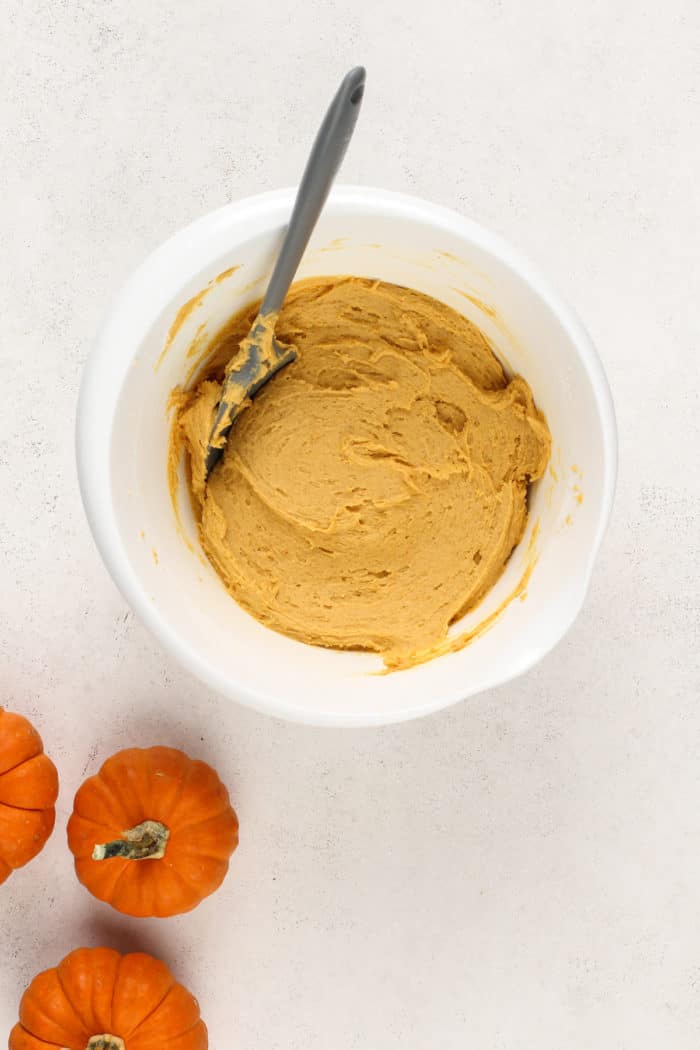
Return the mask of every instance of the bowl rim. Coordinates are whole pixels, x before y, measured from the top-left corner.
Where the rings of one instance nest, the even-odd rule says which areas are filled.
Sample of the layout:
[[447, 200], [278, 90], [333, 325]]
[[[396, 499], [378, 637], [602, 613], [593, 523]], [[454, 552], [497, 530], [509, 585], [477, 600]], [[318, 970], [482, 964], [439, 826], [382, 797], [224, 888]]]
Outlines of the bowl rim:
[[[134, 327], [133, 317], [140, 318], [136, 327], [144, 332], [143, 314], [154, 284], [183, 285], [183, 261], [197, 245], [202, 249], [217, 234], [225, 233], [231, 226], [291, 208], [297, 189], [288, 187], [246, 197], [201, 216], [159, 245], [132, 273], [114, 299], [83, 370], [77, 407], [75, 440], [78, 478], [83, 505], [98, 551], [118, 589], [151, 633], [184, 667], [219, 694], [266, 714], [311, 725], [345, 727], [389, 724], [417, 718], [513, 680], [534, 666], [564, 638], [581, 610], [589, 588], [594, 564], [612, 511], [617, 474], [617, 432], [614, 408], [608, 381], [593, 342], [574, 309], [559, 294], [537, 266], [501, 236], [449, 208], [404, 193], [364, 186], [338, 185], [331, 192], [327, 205], [357, 210], [372, 209], [446, 228], [494, 255], [516, 272], [553, 314], [566, 331], [588, 375], [598, 412], [603, 452], [600, 510], [596, 530], [580, 573], [578, 595], [570, 604], [570, 613], [542, 643], [505, 671], [495, 667], [490, 682], [472, 687], [458, 679], [452, 689], [442, 689], [438, 697], [394, 711], [308, 711], [262, 689], [254, 689], [219, 672], [160, 615], [128, 558], [116, 521], [111, 488], [111, 436], [122, 384], [137, 349], [122, 330]], [[131, 346], [131, 353], [124, 353], [124, 345]]]

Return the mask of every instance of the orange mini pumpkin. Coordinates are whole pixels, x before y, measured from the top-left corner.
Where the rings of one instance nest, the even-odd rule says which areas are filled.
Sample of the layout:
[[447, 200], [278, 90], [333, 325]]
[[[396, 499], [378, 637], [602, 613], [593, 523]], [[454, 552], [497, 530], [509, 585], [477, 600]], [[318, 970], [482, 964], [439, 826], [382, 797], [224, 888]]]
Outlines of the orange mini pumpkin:
[[13, 869], [21, 867], [40, 852], [52, 832], [55, 821], [54, 805], [58, 794], [58, 778], [55, 766], [44, 752], [40, 735], [26, 718], [0, 708], [0, 883], [4, 882]]
[[180, 751], [163, 746], [144, 749], [126, 749], [108, 759], [97, 774], [85, 781], [76, 794], [73, 813], [68, 824], [68, 841], [79, 880], [98, 898], [129, 915], [163, 917], [186, 912], [219, 887], [227, 871], [230, 857], [238, 843], [238, 822], [227, 791], [214, 770], [202, 761], [193, 760]]
[[133, 1050], [153, 1050], [164, 1046], [172, 1050], [206, 1050], [208, 1043], [207, 1028], [201, 1019], [198, 1002], [173, 976], [165, 964], [147, 954], [137, 953], [123, 955], [109, 948], [79, 948], [64, 958], [58, 966], [38, 974], [23, 994], [20, 1004], [19, 1021], [9, 1034], [9, 1050]]

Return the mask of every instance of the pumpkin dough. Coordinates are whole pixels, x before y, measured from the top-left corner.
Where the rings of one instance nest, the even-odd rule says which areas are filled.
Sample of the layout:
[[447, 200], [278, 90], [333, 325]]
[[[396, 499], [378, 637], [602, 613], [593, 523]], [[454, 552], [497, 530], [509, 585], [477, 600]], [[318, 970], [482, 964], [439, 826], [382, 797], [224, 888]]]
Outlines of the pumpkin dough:
[[275, 328], [279, 340], [297, 347], [298, 359], [267, 383], [233, 428], [223, 458], [204, 483], [204, 454], [225, 367], [255, 318], [257, 304], [234, 317], [218, 339], [201, 378], [190, 392], [178, 392], [171, 455], [179, 459], [183, 445], [188, 459], [191, 493], [203, 549], [232, 596], [264, 624], [304, 642], [334, 648], [381, 652], [387, 664], [408, 663], [444, 639], [450, 625], [478, 603], [498, 579], [526, 524], [528, 484], [543, 474], [550, 451], [549, 429], [524, 378], [508, 379], [482, 332], [453, 309], [415, 291], [366, 278], [311, 278], [293, 285]]

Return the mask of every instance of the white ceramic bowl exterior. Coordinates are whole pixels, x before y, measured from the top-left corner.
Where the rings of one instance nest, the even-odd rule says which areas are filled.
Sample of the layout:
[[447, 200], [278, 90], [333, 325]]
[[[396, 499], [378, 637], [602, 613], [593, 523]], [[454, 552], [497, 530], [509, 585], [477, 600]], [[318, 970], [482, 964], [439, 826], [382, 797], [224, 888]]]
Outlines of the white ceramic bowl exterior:
[[[293, 641], [262, 626], [233, 602], [200, 552], [187, 498], [181, 500], [182, 519], [193, 549], [182, 539], [172, 509], [166, 475], [169, 424], [166, 407], [171, 390], [184, 378], [192, 362], [186, 355], [198, 330], [213, 335], [230, 315], [262, 294], [293, 201], [294, 191], [277, 191], [230, 205], [197, 221], [159, 248], [135, 273], [115, 303], [85, 370], [78, 411], [77, 450], [81, 492], [92, 530], [109, 572], [139, 617], [182, 663], [221, 694], [278, 716], [316, 724], [369, 725], [413, 718], [518, 676], [540, 659], [562, 638], [580, 610], [612, 504], [616, 470], [616, 437], [613, 407], [602, 367], [585, 329], [534, 268], [497, 237], [447, 209], [391, 192], [347, 187], [333, 191], [298, 275], [363, 274], [422, 290], [456, 308], [487, 332], [504, 364], [527, 379], [553, 433], [552, 473], [533, 487], [528, 533], [510, 560], [501, 580], [480, 607], [453, 628], [454, 634], [482, 621], [519, 582], [532, 525], [538, 521], [537, 561], [524, 601], [512, 601], [492, 627], [465, 648], [406, 671], [380, 676], [370, 674], [383, 666], [376, 655], [322, 650]], [[188, 313], [162, 360], [158, 362], [177, 311], [203, 288], [208, 290]], [[233, 266], [239, 269], [217, 282], [213, 279]]]

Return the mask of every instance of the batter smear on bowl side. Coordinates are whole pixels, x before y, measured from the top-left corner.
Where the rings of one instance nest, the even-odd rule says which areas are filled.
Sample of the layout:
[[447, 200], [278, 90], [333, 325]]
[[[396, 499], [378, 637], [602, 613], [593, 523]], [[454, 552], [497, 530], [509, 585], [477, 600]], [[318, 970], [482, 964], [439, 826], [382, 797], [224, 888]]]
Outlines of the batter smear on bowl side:
[[406, 666], [445, 639], [449, 626], [474, 607], [496, 582], [526, 526], [528, 485], [543, 475], [550, 452], [550, 432], [523, 377], [508, 379], [482, 332], [455, 310], [417, 291], [366, 278], [311, 278], [293, 284], [274, 331], [281, 342], [295, 345], [299, 356], [263, 388], [232, 429], [223, 458], [205, 482], [204, 454], [226, 364], [249, 329], [259, 303], [236, 315], [218, 337], [203, 372], [191, 391], [176, 391], [170, 471], [184, 449], [192, 499], [202, 547], [233, 598], [266, 626], [302, 641], [331, 648], [377, 651], [389, 666]]

